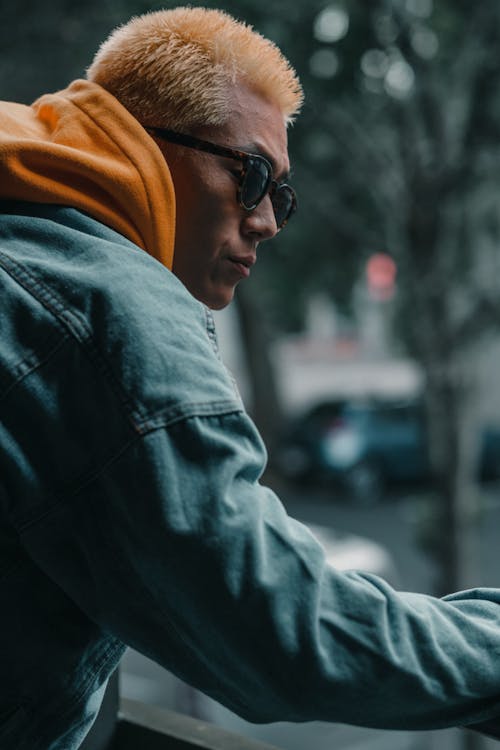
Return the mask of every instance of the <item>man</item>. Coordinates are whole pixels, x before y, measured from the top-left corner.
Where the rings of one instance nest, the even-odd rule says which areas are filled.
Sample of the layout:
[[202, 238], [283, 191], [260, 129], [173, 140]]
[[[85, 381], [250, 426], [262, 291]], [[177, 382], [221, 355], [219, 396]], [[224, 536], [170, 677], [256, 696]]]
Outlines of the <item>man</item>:
[[206, 307], [223, 308], [256, 262], [258, 245], [284, 227], [295, 209], [295, 193], [287, 184], [286, 125], [299, 110], [302, 95], [296, 76], [275, 46], [219, 11], [181, 8], [138, 17], [114, 33], [97, 54], [87, 78], [56, 94], [43, 96], [32, 107], [3, 103], [0, 108], [0, 543], [2, 616], [0, 734], [1, 750], [77, 749], [96, 715], [107, 679], [129, 644], [248, 719], [258, 721], [323, 719], [384, 728], [429, 729], [492, 720], [500, 710], [500, 590], [477, 590], [450, 596], [447, 600], [396, 592], [378, 578], [357, 572], [341, 573], [327, 566], [322, 549], [305, 527], [288, 517], [276, 496], [258, 483], [265, 464], [265, 451], [217, 354], [212, 319]]

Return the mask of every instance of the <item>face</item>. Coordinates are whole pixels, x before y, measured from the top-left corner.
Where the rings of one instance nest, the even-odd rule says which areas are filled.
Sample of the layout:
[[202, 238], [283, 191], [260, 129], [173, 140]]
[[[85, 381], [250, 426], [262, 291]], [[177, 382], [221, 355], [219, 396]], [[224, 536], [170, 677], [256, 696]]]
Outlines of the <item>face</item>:
[[[242, 166], [238, 161], [206, 153], [163, 141], [158, 142], [171, 171], [176, 197], [176, 229], [173, 271], [195, 297], [212, 309], [221, 309], [231, 301], [237, 284], [249, 276], [257, 257], [257, 248], [261, 242], [273, 238], [277, 230], [270, 199], [267, 195], [251, 213], [238, 205], [237, 197], [238, 175]], [[231, 116], [224, 126], [201, 128], [190, 134], [214, 143], [265, 156], [272, 163], [274, 179], [281, 181], [289, 171], [286, 130], [282, 114], [276, 106], [244, 86], [240, 85], [233, 90]]]

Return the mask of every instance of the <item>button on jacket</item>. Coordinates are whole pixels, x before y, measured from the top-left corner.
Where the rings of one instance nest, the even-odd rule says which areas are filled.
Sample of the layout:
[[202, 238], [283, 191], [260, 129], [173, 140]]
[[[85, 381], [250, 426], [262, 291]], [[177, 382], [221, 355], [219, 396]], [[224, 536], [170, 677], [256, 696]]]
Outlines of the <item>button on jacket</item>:
[[[259, 484], [266, 458], [264, 447], [217, 353], [212, 317], [171, 272], [173, 199], [168, 169], [156, 166], [156, 146], [113, 98], [94, 85], [80, 83], [29, 108], [0, 105], [0, 672], [0, 747], [4, 750], [76, 750], [95, 717], [107, 679], [128, 644], [251, 721], [336, 721], [382, 728], [430, 729], [495, 719], [500, 710], [500, 590], [462, 592], [444, 599], [395, 591], [379, 578], [359, 572], [338, 572], [327, 564], [322, 548], [306, 528], [288, 516], [274, 492]], [[87, 184], [96, 167], [93, 140], [120, 165]], [[151, 165], [153, 184], [137, 177], [143, 164]], [[155, 224], [150, 211], [155, 202], [165, 202]], [[69, 207], [60, 205], [65, 195], [57, 182], [66, 179]], [[82, 150], [71, 151], [75, 128]], [[115, 139], [108, 136], [117, 121], [121, 125]], [[58, 126], [45, 144], [46, 129]], [[71, 123], [70, 139], [63, 123]]]

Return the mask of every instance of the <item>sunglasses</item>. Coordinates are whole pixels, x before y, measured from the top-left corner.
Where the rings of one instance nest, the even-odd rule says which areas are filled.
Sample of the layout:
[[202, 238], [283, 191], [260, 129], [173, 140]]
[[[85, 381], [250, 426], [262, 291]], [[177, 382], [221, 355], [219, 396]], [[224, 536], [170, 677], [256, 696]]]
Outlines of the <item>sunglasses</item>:
[[269, 193], [278, 230], [282, 229], [296, 209], [297, 203], [295, 191], [288, 184], [280, 183], [273, 179], [271, 163], [264, 157], [256, 154], [251, 154], [219, 145], [167, 129], [147, 126], [143, 126], [147, 132], [167, 141], [212, 154], [238, 160], [244, 165], [239, 178], [237, 197], [240, 206], [248, 211], [254, 210], [265, 197]]

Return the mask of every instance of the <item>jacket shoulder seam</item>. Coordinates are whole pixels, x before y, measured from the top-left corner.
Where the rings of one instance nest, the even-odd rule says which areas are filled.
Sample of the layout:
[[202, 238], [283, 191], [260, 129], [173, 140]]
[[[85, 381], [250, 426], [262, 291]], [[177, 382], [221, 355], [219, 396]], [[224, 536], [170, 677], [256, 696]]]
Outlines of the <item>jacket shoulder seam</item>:
[[4, 252], [0, 251], [0, 266], [18, 283], [53, 315], [60, 325], [64, 326], [68, 333], [83, 346], [91, 360], [106, 378], [125, 410], [132, 426], [136, 431], [136, 424], [145, 420], [146, 416], [141, 414], [134, 407], [129, 396], [118, 381], [94, 342], [91, 331], [83, 320], [74, 312], [68, 311], [58, 296], [27, 269]]

